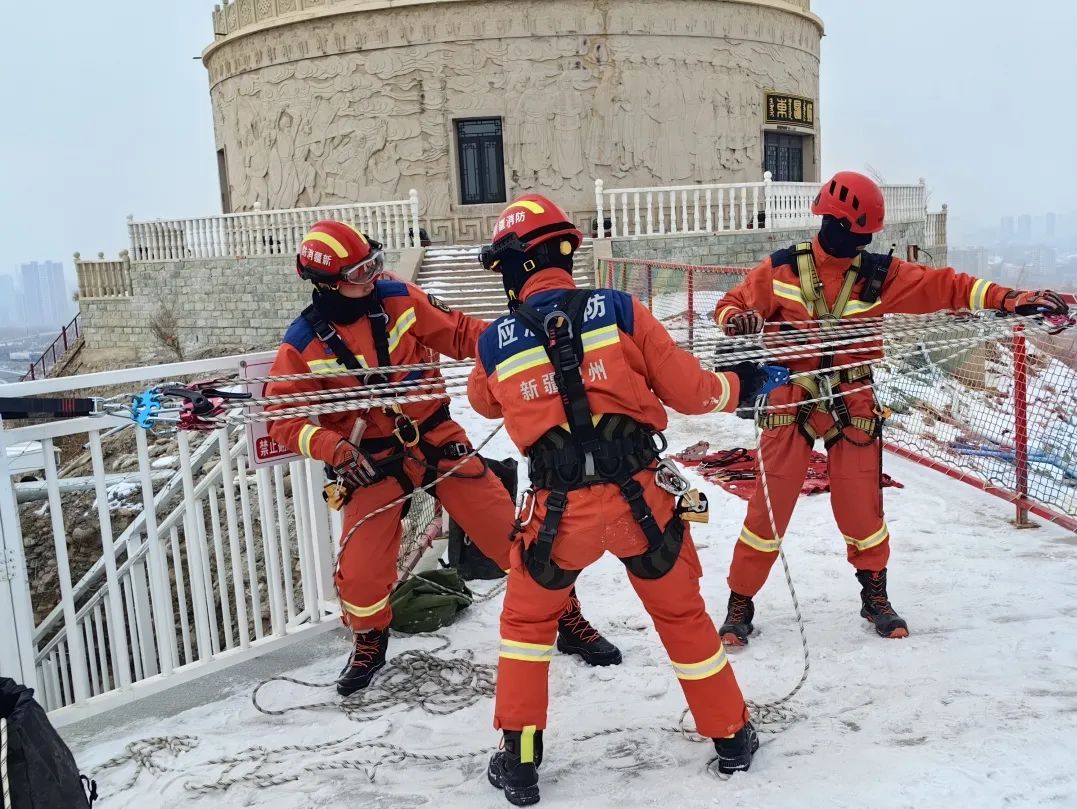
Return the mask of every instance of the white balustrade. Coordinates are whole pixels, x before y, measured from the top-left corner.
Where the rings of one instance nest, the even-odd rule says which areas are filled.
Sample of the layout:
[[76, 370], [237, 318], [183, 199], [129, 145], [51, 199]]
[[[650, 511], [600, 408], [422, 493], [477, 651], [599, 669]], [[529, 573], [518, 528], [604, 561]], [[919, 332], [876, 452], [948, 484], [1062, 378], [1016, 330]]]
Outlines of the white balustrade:
[[248, 257], [296, 254], [305, 231], [314, 223], [322, 219], [338, 219], [350, 223], [391, 250], [419, 245], [419, 198], [414, 188], [405, 200], [296, 209], [245, 212], [190, 219], [128, 220], [131, 261], [163, 261], [197, 258]]
[[941, 211], [937, 212], [928, 212], [925, 233], [925, 246], [929, 248], [943, 246], [947, 245], [947, 228], [948, 206], [944, 204]]
[[74, 263], [78, 279], [79, 298], [104, 298], [129, 297], [133, 294], [130, 271], [130, 260], [128, 251], [123, 250], [117, 260], [106, 260], [103, 253], [99, 253], [98, 258], [91, 260], [83, 260], [78, 252], [74, 253]]
[[[652, 236], [715, 233], [764, 229], [810, 227], [819, 222], [811, 213], [811, 205], [820, 188], [818, 183], [775, 182], [767, 171], [762, 182], [721, 184], [706, 184], [645, 188], [607, 189], [603, 180], [595, 180], [595, 192], [599, 238], [639, 238]], [[887, 205], [887, 223], [924, 222], [926, 195], [923, 182], [915, 185], [883, 185], [882, 189]]]
[[[134, 427], [138, 488], [127, 496], [141, 505], [141, 512], [119, 524], [106, 465], [106, 433], [123, 422], [110, 418], [79, 418], [15, 428], [0, 423], [0, 560], [11, 559], [16, 571], [0, 577], [0, 619], [15, 630], [0, 638], [0, 671], [35, 687], [58, 725], [196, 676], [201, 667], [260, 655], [298, 633], [336, 624], [325, 619], [338, 611], [332, 575], [339, 524], [321, 498], [321, 466], [303, 459], [270, 469], [251, 471], [244, 431], [226, 427], [201, 437], [179, 432], [170, 451], [178, 457], [179, 470], [163, 485], [156, 476], [146, 432]], [[70, 498], [86, 495], [61, 488], [59, 467], [51, 451], [52, 444], [70, 436], [74, 445], [89, 444], [89, 469], [97, 502], [89, 508], [100, 528], [100, 558], [75, 582], [67, 555], [72, 528]], [[10, 395], [28, 396], [120, 385], [136, 388], [150, 382], [238, 370], [241, 360], [264, 359], [267, 355], [250, 355], [15, 384]], [[42, 442], [50, 526], [45, 534], [27, 506], [18, 506], [3, 447], [27, 441]], [[32, 529], [36, 542], [47, 542], [57, 566], [59, 593], [45, 606], [52, 610], [35, 625], [30, 592], [16, 570], [23, 566], [23, 535]], [[411, 224], [399, 211], [400, 229]]]

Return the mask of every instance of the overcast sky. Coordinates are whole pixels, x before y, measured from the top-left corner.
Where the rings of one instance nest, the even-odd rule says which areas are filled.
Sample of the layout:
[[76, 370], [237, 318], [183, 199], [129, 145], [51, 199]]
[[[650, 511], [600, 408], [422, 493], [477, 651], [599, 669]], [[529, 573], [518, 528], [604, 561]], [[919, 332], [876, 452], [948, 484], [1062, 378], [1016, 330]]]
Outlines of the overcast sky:
[[[5, 44], [0, 55], [0, 101], [5, 124], [0, 129], [0, 272], [11, 272], [19, 262], [37, 259], [63, 260], [70, 273], [72, 252], [114, 254], [126, 244], [125, 217], [194, 216], [220, 211], [207, 80], [198, 55], [211, 39], [211, 3], [200, 0], [51, 0], [45, 25], [40, 4], [14, 3], [5, 11]], [[1077, 1], [1062, 0], [813, 0], [812, 7], [825, 21], [820, 107], [824, 174], [842, 168], [865, 170], [869, 165], [889, 182], [929, 181], [933, 208], [949, 202], [951, 214], [963, 221], [991, 224], [1004, 214], [1075, 211], [1077, 103], [1069, 89], [1077, 63]]]

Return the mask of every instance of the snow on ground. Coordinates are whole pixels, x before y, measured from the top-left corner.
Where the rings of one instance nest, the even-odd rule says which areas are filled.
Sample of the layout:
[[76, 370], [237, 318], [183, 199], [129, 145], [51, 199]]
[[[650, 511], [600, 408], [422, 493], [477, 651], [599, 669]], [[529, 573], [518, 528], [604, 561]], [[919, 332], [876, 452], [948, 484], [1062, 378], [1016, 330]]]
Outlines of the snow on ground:
[[[781, 733], [766, 735], [751, 771], [720, 782], [705, 770], [712, 748], [658, 729], [675, 724], [685, 704], [663, 651], [618, 562], [609, 556], [579, 577], [586, 614], [623, 648], [626, 663], [615, 669], [592, 669], [559, 655], [551, 666], [551, 710], [541, 782], [543, 807], [731, 806], [770, 807], [932, 807], [955, 804], [979, 807], [1077, 806], [1077, 538], [1054, 526], [1018, 532], [1009, 525], [1009, 505], [920, 467], [888, 456], [886, 469], [907, 487], [885, 492], [894, 548], [891, 570], [891, 596], [914, 633], [905, 641], [879, 640], [859, 616], [858, 589], [824, 495], [801, 500], [789, 532], [788, 555], [806, 621], [813, 663], [807, 685], [793, 704], [801, 718]], [[190, 735], [198, 740], [191, 750], [158, 758], [166, 770], [142, 774], [130, 786], [131, 766], [97, 773], [106, 807], [185, 806], [345, 809], [354, 807], [468, 809], [509, 806], [485, 781], [485, 760], [497, 744], [490, 699], [445, 717], [404, 709], [358, 724], [333, 711], [299, 712], [269, 718], [252, 709], [249, 693], [257, 679], [235, 669], [233, 690], [216, 702], [162, 721], [123, 728], [74, 747], [80, 766], [91, 772], [133, 740], [160, 735]], [[211, 760], [258, 746], [315, 745], [347, 739], [382, 739], [415, 752], [474, 755], [446, 764], [396, 763], [377, 768], [372, 781], [359, 769], [313, 772], [269, 789], [243, 785], [202, 797], [184, 788], [233, 774]], [[800, 677], [802, 662], [794, 615], [779, 566], [757, 600], [757, 637], [731, 659], [747, 697], [760, 703], [785, 694]], [[724, 578], [746, 504], [703, 483], [712, 505], [711, 525], [693, 527], [705, 569], [703, 590], [713, 617], [721, 621], [727, 592]], [[468, 654], [490, 664], [496, 660], [498, 599], [473, 609], [445, 633], [453, 646], [442, 655]], [[706, 437], [716, 447], [752, 443], [752, 424], [725, 416], [674, 419], [668, 434], [673, 451]], [[301, 749], [283, 753], [269, 771], [283, 779], [323, 762], [349, 758], [347, 741], [331, 759]], [[300, 669], [287, 674], [324, 681], [336, 676], [347, 649], [342, 638]], [[264, 696], [275, 707], [330, 698], [280, 684]], [[655, 728], [572, 743], [572, 737], [625, 725]], [[431, 639], [394, 638], [389, 653], [432, 648]], [[473, 416], [462, 418], [476, 443], [489, 432], [489, 424]], [[503, 433], [487, 449], [499, 458], [511, 452]]]

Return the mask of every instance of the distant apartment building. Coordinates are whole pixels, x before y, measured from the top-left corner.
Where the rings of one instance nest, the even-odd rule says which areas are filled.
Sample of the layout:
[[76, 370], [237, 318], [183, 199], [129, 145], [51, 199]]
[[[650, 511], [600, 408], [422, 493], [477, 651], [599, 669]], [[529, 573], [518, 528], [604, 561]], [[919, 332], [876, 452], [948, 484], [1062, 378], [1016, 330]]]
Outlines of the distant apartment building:
[[988, 277], [989, 269], [989, 255], [986, 248], [957, 248], [949, 247], [948, 252], [948, 264], [961, 272], [980, 277]]
[[1018, 243], [1023, 244], [1029, 244], [1032, 240], [1032, 219], [1031, 215], [1025, 214], [1018, 217], [1017, 222], [1016, 238]]
[[12, 276], [6, 275], [0, 275], [0, 323], [9, 324], [16, 322], [16, 315], [18, 308], [15, 280]]
[[35, 262], [21, 264], [19, 277], [20, 285], [18, 320], [28, 325], [59, 325], [67, 322], [72, 317], [72, 305], [61, 263], [51, 261]]

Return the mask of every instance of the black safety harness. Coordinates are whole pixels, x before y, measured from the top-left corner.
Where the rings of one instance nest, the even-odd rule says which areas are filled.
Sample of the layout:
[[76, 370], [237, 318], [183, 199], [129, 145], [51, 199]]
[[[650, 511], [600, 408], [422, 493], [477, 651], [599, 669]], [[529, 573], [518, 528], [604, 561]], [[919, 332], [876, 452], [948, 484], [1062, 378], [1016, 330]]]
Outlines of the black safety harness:
[[[844, 398], [837, 390], [840, 385], [872, 380], [872, 367], [866, 365], [830, 372], [835, 358], [835, 351], [827, 351], [821, 359], [819, 371], [812, 376], [795, 376], [790, 382], [806, 391], [808, 401], [798, 407], [795, 414], [768, 414], [760, 417], [760, 428], [768, 429], [794, 425], [812, 446], [821, 437], [826, 448], [843, 439], [857, 446], [870, 446], [882, 436], [883, 413], [879, 409], [872, 418], [852, 417]], [[844, 316], [851, 301], [854, 286], [862, 278], [865, 284], [858, 298], [860, 303], [873, 304], [878, 301], [889, 267], [889, 261], [883, 265], [861, 255], [854, 257], [832, 309], [827, 304], [810, 242], [796, 244], [791, 252], [805, 303], [813, 318], [818, 319], [824, 331]], [[830, 415], [834, 424], [820, 436], [811, 426], [810, 421], [817, 409]], [[846, 432], [849, 427], [857, 428], [869, 436], [868, 441], [857, 441]]]
[[[405, 494], [411, 493], [416, 487], [404, 471], [403, 462], [411, 448], [418, 446], [425, 458], [427, 470], [421, 485], [428, 486], [437, 476], [437, 464], [443, 460], [460, 460], [472, 450], [465, 444], [453, 441], [436, 447], [423, 436], [452, 418], [447, 403], [423, 421], [418, 422], [407, 415], [399, 404], [382, 408], [385, 415], [395, 421], [391, 436], [362, 438], [358, 447], [371, 455], [392, 451], [391, 455], [375, 460], [374, 465], [382, 475], [381, 480], [391, 476], [396, 479]], [[313, 304], [302, 311], [301, 316], [346, 369], [356, 371], [355, 379], [360, 385], [373, 384], [384, 384], [390, 381], [386, 374], [368, 371], [364, 367], [333, 326], [318, 311]], [[389, 317], [379, 301], [375, 301], [376, 310], [368, 314], [379, 368], [391, 366], [388, 326]], [[331, 466], [326, 465], [326, 474], [332, 480], [336, 476]]]
[[[625, 415], [615, 414], [594, 418], [581, 374], [582, 346], [581, 329], [590, 290], [571, 290], [545, 317], [527, 303], [521, 303], [514, 314], [541, 342], [554, 368], [554, 379], [566, 416], [568, 428], [558, 427], [546, 432], [528, 452], [532, 491], [547, 490], [546, 513], [534, 543], [524, 553], [524, 562], [533, 579], [545, 589], [558, 590], [572, 586], [581, 571], [561, 569], [552, 559], [553, 544], [568, 504], [568, 492], [593, 485], [616, 484], [647, 540], [648, 548], [642, 555], [621, 559], [631, 573], [642, 579], [658, 579], [670, 571], [679, 555], [685, 533], [681, 505], [664, 528], [660, 527], [644, 497], [644, 489], [633, 476], [655, 463], [667, 444], [661, 433], [646, 428]], [[517, 522], [517, 534], [524, 527]]]

